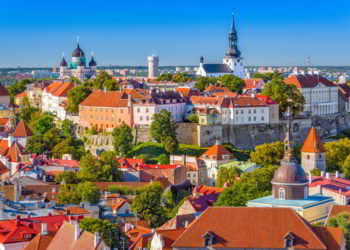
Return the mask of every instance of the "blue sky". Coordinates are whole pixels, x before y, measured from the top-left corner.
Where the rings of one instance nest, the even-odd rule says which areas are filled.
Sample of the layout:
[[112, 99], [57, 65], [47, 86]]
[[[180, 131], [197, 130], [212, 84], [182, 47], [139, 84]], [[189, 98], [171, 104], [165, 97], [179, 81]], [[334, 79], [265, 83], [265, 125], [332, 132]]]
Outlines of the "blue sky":
[[277, 1], [273, 0], [259, 1], [228, 1], [224, 0], [214, 1], [181, 0], [173, 1], [156, 0], [150, 1], [101, 0], [97, 1], [65, 0], [56, 1], [38, 0], [1, 0], [0, 25], [0, 67], [25, 66], [47, 66], [58, 65], [63, 51], [66, 55], [66, 59], [70, 60], [70, 56], [76, 45], [76, 35], [80, 36], [81, 45], [87, 55], [94, 51], [98, 65], [146, 65], [148, 56], [155, 50], [160, 57], [160, 65], [197, 65], [202, 54], [206, 62], [220, 62], [227, 49], [227, 34], [231, 20], [231, 9], [236, 8], [236, 21], [239, 38], [239, 45], [246, 65], [305, 65], [309, 55], [313, 65], [350, 65], [350, 1], [299, 1]]

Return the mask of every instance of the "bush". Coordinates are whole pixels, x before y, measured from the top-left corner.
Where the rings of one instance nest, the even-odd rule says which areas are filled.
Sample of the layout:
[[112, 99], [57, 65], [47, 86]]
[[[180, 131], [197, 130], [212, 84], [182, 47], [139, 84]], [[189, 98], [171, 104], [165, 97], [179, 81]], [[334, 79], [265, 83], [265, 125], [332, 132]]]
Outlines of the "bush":
[[192, 123], [198, 123], [199, 121], [199, 119], [197, 115], [195, 114], [190, 115], [188, 117], [188, 121]]
[[161, 154], [158, 158], [159, 165], [160, 164], [168, 164], [170, 163], [170, 159], [168, 155], [164, 154]]
[[108, 186], [108, 192], [121, 194], [122, 195], [136, 195], [142, 193], [145, 189], [147, 187], [141, 188], [135, 188], [124, 186], [110, 185], [112, 186]]

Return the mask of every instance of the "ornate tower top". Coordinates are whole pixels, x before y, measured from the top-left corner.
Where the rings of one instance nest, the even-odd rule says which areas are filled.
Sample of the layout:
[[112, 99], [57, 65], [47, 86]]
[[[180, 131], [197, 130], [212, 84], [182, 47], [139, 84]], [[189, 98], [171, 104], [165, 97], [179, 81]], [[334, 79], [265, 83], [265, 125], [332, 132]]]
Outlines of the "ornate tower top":
[[295, 161], [295, 159], [293, 155], [293, 144], [292, 131], [292, 112], [290, 107], [288, 107], [287, 114], [288, 123], [287, 124], [287, 132], [285, 136], [284, 145], [284, 157], [281, 163], [281, 164], [290, 163], [294, 163]]
[[238, 58], [241, 56], [241, 53], [237, 45], [238, 39], [235, 24], [235, 19], [233, 11], [232, 14], [232, 20], [231, 29], [228, 34], [228, 41], [229, 43], [227, 56]]

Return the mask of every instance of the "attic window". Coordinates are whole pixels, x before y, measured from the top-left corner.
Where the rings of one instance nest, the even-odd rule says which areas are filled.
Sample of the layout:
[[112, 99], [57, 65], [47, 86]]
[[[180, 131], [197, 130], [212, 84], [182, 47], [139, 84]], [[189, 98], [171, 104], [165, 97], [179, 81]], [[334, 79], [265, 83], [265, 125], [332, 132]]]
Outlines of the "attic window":
[[204, 240], [204, 247], [212, 246], [215, 242], [215, 234], [211, 232], [208, 232], [203, 236]]
[[288, 232], [284, 237], [284, 248], [293, 248], [294, 242], [294, 237], [292, 233]]

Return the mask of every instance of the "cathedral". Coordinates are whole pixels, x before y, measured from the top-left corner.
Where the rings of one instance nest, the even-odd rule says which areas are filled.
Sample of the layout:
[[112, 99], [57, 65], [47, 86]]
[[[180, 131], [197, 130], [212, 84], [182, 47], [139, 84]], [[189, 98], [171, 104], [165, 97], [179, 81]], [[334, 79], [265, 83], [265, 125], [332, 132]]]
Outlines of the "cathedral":
[[238, 47], [238, 38], [236, 29], [235, 24], [234, 14], [232, 14], [232, 22], [231, 29], [228, 34], [228, 51], [225, 56], [222, 64], [205, 64], [203, 56], [200, 59], [200, 63], [199, 68], [196, 74], [200, 76], [209, 77], [218, 77], [222, 75], [232, 74], [243, 79], [244, 77], [244, 71], [243, 58], [241, 57], [241, 53]]
[[69, 66], [63, 55], [62, 60], [60, 64], [60, 78], [62, 79], [66, 79], [71, 77], [75, 77], [80, 80], [90, 79], [90, 78], [95, 76], [96, 74], [96, 68], [97, 64], [92, 54], [92, 56], [90, 61], [87, 65], [87, 63], [84, 51], [81, 49], [78, 41], [77, 46], [77, 48], [73, 51], [72, 56], [72, 62]]

